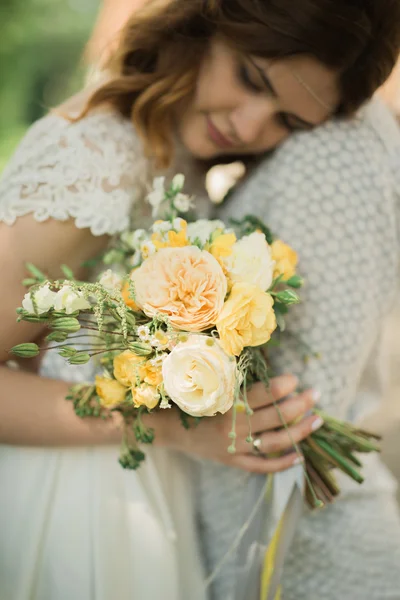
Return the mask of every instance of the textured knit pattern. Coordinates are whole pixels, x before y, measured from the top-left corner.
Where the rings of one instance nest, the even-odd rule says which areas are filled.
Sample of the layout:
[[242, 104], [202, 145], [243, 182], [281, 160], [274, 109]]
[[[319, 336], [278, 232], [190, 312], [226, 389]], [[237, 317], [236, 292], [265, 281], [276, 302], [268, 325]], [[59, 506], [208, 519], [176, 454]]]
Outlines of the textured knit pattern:
[[[381, 103], [375, 102], [351, 121], [327, 124], [311, 133], [294, 136], [260, 167], [254, 175], [221, 209], [219, 216], [224, 219], [254, 213], [266, 221], [276, 235], [297, 249], [300, 259], [300, 271], [307, 283], [301, 292], [302, 303], [291, 311], [282, 349], [273, 353], [272, 362], [276, 373], [291, 372], [299, 375], [302, 385], [320, 390], [322, 407], [337, 417], [358, 420], [379, 402], [382, 371], [380, 367], [380, 335], [383, 317], [389, 313], [395, 299], [399, 273], [399, 243], [398, 234], [400, 179], [400, 135], [395, 121]], [[378, 459], [368, 456], [367, 483], [360, 487], [342, 479], [343, 495], [336, 505], [315, 514], [305, 514], [288, 558], [283, 582], [284, 600], [379, 600], [400, 598], [400, 522], [393, 495], [394, 483]], [[212, 571], [226, 553], [244, 520], [243, 505], [248, 475], [206, 462], [201, 470], [199, 489], [200, 522], [208, 570]], [[236, 561], [233, 552], [212, 586], [212, 600], [231, 600], [234, 596]], [[296, 334], [322, 356], [305, 364], [291, 334]]]

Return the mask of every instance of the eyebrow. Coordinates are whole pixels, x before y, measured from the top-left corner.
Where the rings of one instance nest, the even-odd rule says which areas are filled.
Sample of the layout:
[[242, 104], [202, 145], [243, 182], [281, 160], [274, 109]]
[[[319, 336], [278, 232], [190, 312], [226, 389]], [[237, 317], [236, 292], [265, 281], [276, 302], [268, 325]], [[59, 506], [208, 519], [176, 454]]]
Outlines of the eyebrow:
[[[277, 93], [270, 80], [262, 68], [253, 61], [251, 57], [249, 57], [251, 64], [255, 67], [259, 74], [264, 84], [269, 91], [273, 96], [275, 98], [279, 98], [279, 95]], [[297, 115], [290, 113], [285, 112], [286, 118], [293, 119], [303, 126], [308, 129], [313, 129], [317, 126], [315, 124], [303, 119]]]

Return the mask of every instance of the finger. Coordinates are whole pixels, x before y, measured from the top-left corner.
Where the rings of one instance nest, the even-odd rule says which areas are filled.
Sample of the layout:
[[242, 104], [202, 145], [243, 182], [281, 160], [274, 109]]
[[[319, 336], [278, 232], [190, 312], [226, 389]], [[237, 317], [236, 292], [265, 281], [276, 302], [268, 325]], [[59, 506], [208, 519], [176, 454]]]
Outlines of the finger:
[[320, 394], [314, 390], [308, 390], [300, 394], [291, 397], [279, 404], [279, 410], [274, 406], [260, 409], [256, 411], [252, 417], [251, 422], [253, 431], [259, 434], [274, 429], [283, 427], [283, 423], [289, 424], [303, 416], [311, 409], [320, 398]]
[[268, 454], [283, 451], [293, 447], [294, 443], [299, 443], [321, 427], [323, 424], [323, 420], [321, 417], [313, 415], [305, 418], [298, 423], [286, 429], [281, 429], [277, 431], [272, 431], [261, 435], [257, 440], [258, 441], [257, 448], [262, 453]]
[[243, 454], [239, 454], [233, 458], [232, 466], [249, 472], [261, 474], [271, 474], [286, 470], [303, 462], [303, 458], [298, 456], [296, 453], [291, 453], [282, 457], [272, 458], [267, 458]]
[[252, 386], [248, 393], [248, 402], [252, 409], [255, 410], [261, 407], [271, 405], [274, 401], [278, 401], [292, 393], [294, 393], [298, 385], [298, 378], [290, 374], [274, 377], [276, 378], [271, 378], [268, 390], [263, 383], [257, 383]]

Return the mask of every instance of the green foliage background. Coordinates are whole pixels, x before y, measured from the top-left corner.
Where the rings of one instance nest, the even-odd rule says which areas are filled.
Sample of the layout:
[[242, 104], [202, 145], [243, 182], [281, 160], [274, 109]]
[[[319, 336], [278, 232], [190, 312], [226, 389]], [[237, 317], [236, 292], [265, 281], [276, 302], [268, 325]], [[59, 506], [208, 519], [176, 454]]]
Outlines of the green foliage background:
[[0, 173], [29, 125], [62, 100], [79, 89], [83, 82], [85, 71], [81, 58], [84, 48], [94, 24], [101, 0], [1, 0], [0, 5]]

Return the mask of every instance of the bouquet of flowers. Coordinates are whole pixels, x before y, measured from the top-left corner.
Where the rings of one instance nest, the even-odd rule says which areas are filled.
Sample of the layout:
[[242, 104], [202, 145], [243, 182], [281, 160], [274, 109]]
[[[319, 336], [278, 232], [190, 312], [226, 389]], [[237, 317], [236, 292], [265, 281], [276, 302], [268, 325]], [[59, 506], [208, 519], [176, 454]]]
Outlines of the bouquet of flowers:
[[[274, 332], [285, 329], [285, 315], [299, 300], [296, 290], [302, 286], [302, 279], [296, 274], [297, 256], [291, 247], [273, 236], [270, 230], [252, 215], [228, 227], [223, 221], [195, 220], [189, 223], [179, 216], [191, 209], [193, 199], [183, 193], [184, 176], [176, 175], [167, 189], [163, 178], [157, 179], [148, 199], [153, 208], [153, 215], [163, 210], [163, 219], [155, 221], [149, 230], [127, 231], [117, 237], [102, 259], [107, 269], [95, 283], [78, 281], [67, 267], [63, 267], [65, 280], [50, 280], [33, 265], [28, 265], [31, 277], [25, 282], [30, 288], [17, 311], [19, 320], [44, 324], [49, 330], [43, 350], [33, 343], [20, 344], [11, 351], [19, 357], [34, 357], [42, 350], [57, 352], [72, 365], [82, 365], [93, 359], [98, 362], [99, 372], [94, 383], [73, 385], [68, 396], [78, 416], [106, 418], [115, 410], [123, 416], [124, 430], [120, 459], [122, 467], [136, 469], [145, 458], [144, 445], [153, 443], [154, 431], [144, 424], [143, 415], [151, 411], [172, 409], [179, 411], [183, 425], [187, 428], [219, 413], [232, 412], [232, 428], [227, 452], [235, 453], [235, 418], [238, 411], [245, 411], [249, 418], [248, 444], [253, 444], [250, 419], [252, 412], [247, 400], [247, 387], [257, 380], [269, 385], [268, 353], [275, 342]], [[339, 491], [331, 471], [336, 466], [361, 483], [362, 477], [355, 467], [362, 466], [354, 452], [379, 451], [373, 435], [331, 418], [315, 409], [324, 419], [325, 425], [295, 448], [305, 459], [305, 474], [309, 482], [307, 499], [312, 507], [333, 500]], [[283, 427], [287, 427], [280, 412], [279, 404], [275, 403]]]

